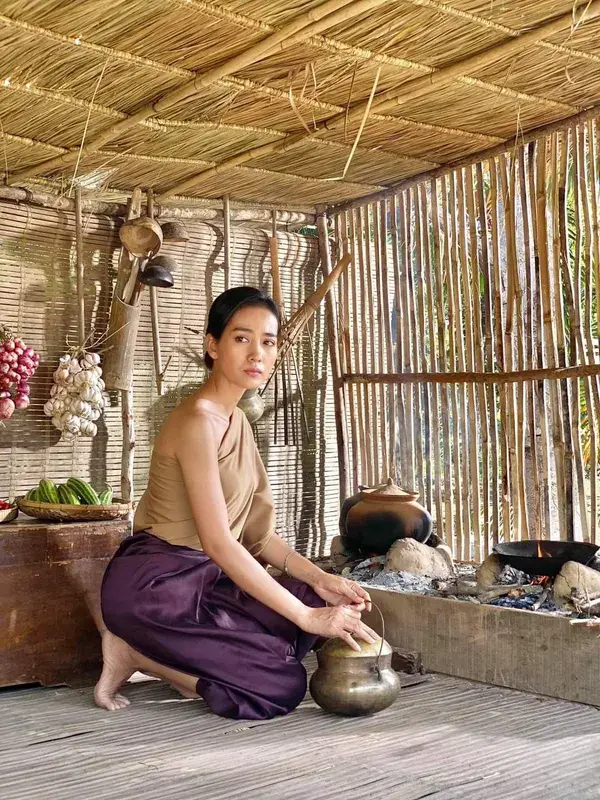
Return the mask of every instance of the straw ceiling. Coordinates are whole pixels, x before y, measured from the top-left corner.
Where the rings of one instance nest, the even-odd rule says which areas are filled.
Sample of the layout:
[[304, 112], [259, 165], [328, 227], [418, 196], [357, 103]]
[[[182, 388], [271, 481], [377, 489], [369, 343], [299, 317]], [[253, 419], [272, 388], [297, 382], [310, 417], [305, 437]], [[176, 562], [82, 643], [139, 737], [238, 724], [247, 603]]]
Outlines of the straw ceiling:
[[402, 180], [493, 147], [514, 136], [569, 117], [600, 104], [600, 0], [531, 0], [519, 2], [492, 0], [274, 0], [126, 0], [4, 0], [0, 17], [0, 113], [3, 167], [8, 184], [23, 185], [42, 179], [56, 181], [68, 188], [75, 177], [85, 186], [126, 191], [137, 185], [152, 185], [165, 201], [175, 197], [214, 198], [227, 194], [233, 199], [311, 209], [317, 204], [333, 204], [379, 191]]

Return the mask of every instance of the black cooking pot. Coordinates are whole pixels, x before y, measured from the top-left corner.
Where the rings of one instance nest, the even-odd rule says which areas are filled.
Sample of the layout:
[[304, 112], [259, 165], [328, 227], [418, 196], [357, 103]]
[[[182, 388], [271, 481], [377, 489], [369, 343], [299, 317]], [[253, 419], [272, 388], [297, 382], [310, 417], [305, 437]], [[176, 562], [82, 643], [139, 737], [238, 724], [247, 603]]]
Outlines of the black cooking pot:
[[586, 565], [593, 560], [599, 549], [597, 545], [589, 543], [542, 540], [523, 541], [497, 544], [494, 549], [503, 564], [507, 564], [529, 575], [546, 576], [556, 576], [566, 562], [573, 561]]

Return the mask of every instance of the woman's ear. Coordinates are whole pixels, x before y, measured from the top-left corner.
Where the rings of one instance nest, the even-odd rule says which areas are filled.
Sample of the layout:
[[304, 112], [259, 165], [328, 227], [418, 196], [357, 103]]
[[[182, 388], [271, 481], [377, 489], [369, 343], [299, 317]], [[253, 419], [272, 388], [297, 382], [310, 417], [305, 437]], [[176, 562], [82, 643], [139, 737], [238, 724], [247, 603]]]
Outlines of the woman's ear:
[[207, 334], [205, 337], [205, 350], [214, 361], [218, 359], [217, 346], [217, 341], [212, 334]]

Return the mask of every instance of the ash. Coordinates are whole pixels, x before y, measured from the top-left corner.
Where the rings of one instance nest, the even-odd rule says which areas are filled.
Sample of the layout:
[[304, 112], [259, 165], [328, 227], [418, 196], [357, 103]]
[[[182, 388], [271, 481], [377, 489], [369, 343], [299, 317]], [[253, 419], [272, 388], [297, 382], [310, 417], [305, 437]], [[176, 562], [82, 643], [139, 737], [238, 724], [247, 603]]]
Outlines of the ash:
[[[461, 593], [461, 587], [475, 587], [477, 567], [472, 564], [456, 563], [454, 576], [446, 582], [405, 572], [384, 572], [385, 556], [379, 556], [366, 559], [343, 571], [344, 576], [368, 586], [404, 593], [420, 594], [470, 602], [523, 610], [529, 610], [561, 616], [572, 617], [577, 616], [570, 611], [557, 605], [550, 597], [546, 597], [540, 605], [536, 606], [544, 589], [537, 585], [531, 585], [531, 577], [509, 566], [505, 566], [497, 581], [496, 586], [521, 587], [503, 596], [486, 599], [477, 596], [478, 592]], [[455, 592], [448, 588], [451, 583], [455, 583]]]

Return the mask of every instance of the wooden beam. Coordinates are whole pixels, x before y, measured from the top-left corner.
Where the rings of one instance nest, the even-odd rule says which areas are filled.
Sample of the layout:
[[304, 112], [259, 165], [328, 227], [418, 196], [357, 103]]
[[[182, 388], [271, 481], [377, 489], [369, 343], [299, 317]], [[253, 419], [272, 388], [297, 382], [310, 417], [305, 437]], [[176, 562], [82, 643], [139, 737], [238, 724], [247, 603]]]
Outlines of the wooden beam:
[[[471, 71], [477, 70], [499, 58], [517, 54], [541, 39], [569, 27], [572, 23], [573, 15], [571, 11], [518, 37], [503, 42], [474, 55], [439, 69], [427, 75], [403, 84], [400, 90], [396, 89], [387, 90], [376, 96], [372, 111], [381, 114], [411, 100], [424, 96], [450, 83]], [[319, 125], [309, 134], [303, 130], [290, 133], [285, 139], [249, 149], [174, 185], [162, 193], [162, 199], [178, 194], [182, 194], [208, 178], [263, 156], [286, 151], [296, 146], [307, 139], [345, 126], [349, 120], [361, 118], [370, 100], [364, 100], [331, 117]], [[593, 0], [586, 9], [586, 19], [592, 19], [600, 14], [600, 0]], [[585, 0], [577, 6], [585, 5]]]
[[[30, 189], [26, 188], [0, 186], [0, 200], [70, 212], [75, 212], [75, 204], [73, 200], [65, 196], [55, 194], [34, 188]], [[198, 206], [160, 206], [156, 204], [155, 219], [211, 220], [222, 221], [223, 217], [222, 209]], [[105, 202], [82, 198], [82, 211], [108, 217], [123, 218], [127, 216], [127, 204], [114, 202]], [[236, 209], [232, 208], [230, 212], [232, 222], [241, 223], [245, 222], [271, 224], [273, 210], [265, 208]], [[292, 226], [314, 225], [316, 220], [315, 214], [297, 211], [284, 211], [276, 210], [277, 223]]]
[[573, 367], [561, 367], [538, 368], [527, 370], [504, 372], [419, 372], [363, 373], [346, 373], [341, 376], [341, 382], [346, 383], [402, 384], [424, 383], [445, 384], [499, 384], [517, 383], [526, 381], [559, 380], [595, 376], [600, 375], [600, 364], [581, 364]]
[[197, 74], [192, 79], [160, 96], [154, 98], [125, 119], [115, 123], [80, 147], [17, 172], [11, 176], [11, 183], [16, 183], [43, 172], [47, 172], [74, 163], [82, 153], [97, 151], [108, 142], [113, 140], [142, 121], [157, 116], [171, 107], [197, 94], [199, 90], [264, 58], [275, 51], [284, 49], [288, 39], [293, 45], [323, 28], [340, 21], [340, 14], [333, 14], [345, 5], [345, 20], [384, 3], [389, 0], [326, 0], [322, 4], [296, 16], [285, 25], [249, 48], [206, 72]]

